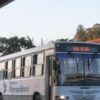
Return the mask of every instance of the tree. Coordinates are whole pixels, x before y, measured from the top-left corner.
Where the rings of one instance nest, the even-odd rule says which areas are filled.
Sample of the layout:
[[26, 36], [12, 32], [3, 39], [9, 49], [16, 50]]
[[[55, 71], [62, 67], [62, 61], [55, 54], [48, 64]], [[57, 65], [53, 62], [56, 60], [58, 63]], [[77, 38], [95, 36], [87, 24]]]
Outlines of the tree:
[[22, 50], [22, 48], [27, 49], [34, 47], [36, 46], [34, 45], [32, 40], [28, 35], [27, 38], [23, 37], [19, 38], [16, 36], [13, 37], [9, 38], [10, 39], [4, 38], [0, 38], [0, 42], [1, 44], [0, 48], [0, 52], [3, 52], [3, 55], [5, 55], [17, 52]]
[[86, 41], [86, 32], [84, 27], [82, 26], [84, 25], [79, 25], [77, 29], [76, 36], [75, 34], [75, 39], [79, 41]]
[[74, 38], [74, 40], [83, 41], [93, 40], [96, 39], [100, 39], [100, 24], [94, 24], [92, 28], [88, 28], [86, 29], [81, 25], [78, 26], [76, 34]]
[[7, 44], [6, 49], [4, 51], [4, 55], [17, 52], [21, 50], [20, 48], [19, 41], [18, 37], [16, 36], [9, 38]]
[[19, 39], [20, 44], [21, 48], [28, 49], [36, 46], [33, 44], [33, 39], [31, 39], [28, 35], [26, 38], [22, 37]]

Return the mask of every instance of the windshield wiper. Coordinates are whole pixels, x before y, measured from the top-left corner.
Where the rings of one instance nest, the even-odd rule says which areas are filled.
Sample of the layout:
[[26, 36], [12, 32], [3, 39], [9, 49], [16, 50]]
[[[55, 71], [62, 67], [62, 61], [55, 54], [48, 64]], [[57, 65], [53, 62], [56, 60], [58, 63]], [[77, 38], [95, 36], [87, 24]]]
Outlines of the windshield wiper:
[[78, 79], [82, 80], [83, 79], [83, 75], [81, 74], [67, 74], [66, 77], [67, 80], [80, 80]]
[[86, 78], [89, 79], [100, 79], [100, 74], [91, 74], [93, 73], [86, 75]]

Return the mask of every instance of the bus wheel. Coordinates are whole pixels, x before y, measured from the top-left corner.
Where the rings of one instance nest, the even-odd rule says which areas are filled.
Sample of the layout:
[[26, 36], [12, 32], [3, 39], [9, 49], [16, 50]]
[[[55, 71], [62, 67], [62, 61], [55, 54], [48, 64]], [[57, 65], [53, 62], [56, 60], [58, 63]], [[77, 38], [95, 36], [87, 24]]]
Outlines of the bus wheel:
[[1, 92], [0, 93], [0, 100], [3, 100], [3, 96]]
[[35, 100], [42, 100], [40, 95], [36, 95], [35, 98]]

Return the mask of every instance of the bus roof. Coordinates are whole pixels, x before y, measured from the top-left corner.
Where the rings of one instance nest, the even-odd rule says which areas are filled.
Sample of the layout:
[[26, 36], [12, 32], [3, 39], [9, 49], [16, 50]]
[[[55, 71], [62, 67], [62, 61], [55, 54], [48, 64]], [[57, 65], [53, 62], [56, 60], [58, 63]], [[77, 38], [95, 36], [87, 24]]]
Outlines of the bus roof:
[[89, 42], [85, 42], [75, 41], [66, 41], [68, 42], [64, 41], [57, 41], [59, 42], [55, 42], [57, 43], [55, 44], [62, 43], [74, 44], [87, 45], [94, 45], [97, 46], [95, 45], [100, 46], [100, 43]]
[[30, 49], [27, 49], [27, 50], [14, 53], [0, 57], [0, 61], [6, 60], [18, 57], [23, 56], [34, 53], [39, 52], [46, 50], [48, 50], [54, 48], [54, 43], [49, 43], [49, 44], [42, 46], [35, 47]]
[[50, 43], [43, 46], [33, 47], [35, 48], [28, 49], [24, 51], [22, 51], [15, 53], [4, 56], [0, 57], [0, 61], [6, 60], [19, 57], [22, 56], [23, 56], [34, 53], [39, 52], [46, 50], [52, 49], [56, 46], [54, 45], [61, 43], [71, 44], [75, 45], [74, 44], [78, 45], [76, 44], [81, 45], [87, 45], [91, 46], [89, 45], [95, 46], [99, 46], [100, 48], [100, 44], [96, 43], [80, 42], [76, 42], [70, 41], [64, 42], [66, 41], [58, 41], [60, 42]]

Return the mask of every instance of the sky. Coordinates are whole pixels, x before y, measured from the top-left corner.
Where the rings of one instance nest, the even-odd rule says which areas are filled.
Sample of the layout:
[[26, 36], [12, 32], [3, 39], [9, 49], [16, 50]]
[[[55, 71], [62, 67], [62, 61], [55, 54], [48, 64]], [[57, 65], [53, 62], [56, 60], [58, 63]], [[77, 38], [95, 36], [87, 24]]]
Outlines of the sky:
[[76, 32], [76, 30], [79, 24], [81, 24], [86, 28], [92, 27], [95, 23], [100, 23], [100, 0], [15, 0], [15, 1], [9, 4], [2, 8], [0, 8], [0, 37], [5, 37], [7, 38], [12, 37], [16, 35], [16, 36], [20, 37], [25, 36], [23, 37], [29, 36], [34, 39], [34, 43], [37, 45], [40, 45], [41, 43], [41, 39], [43, 39], [44, 43], [46, 43], [53, 40], [60, 39], [67, 39], [65, 38], [71, 39], [73, 38]]

